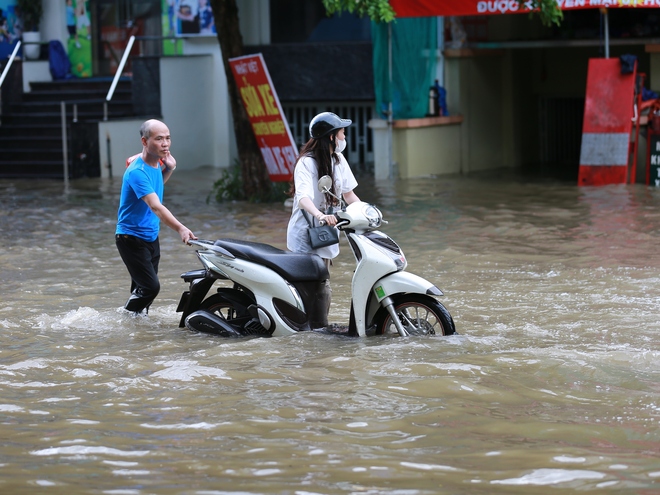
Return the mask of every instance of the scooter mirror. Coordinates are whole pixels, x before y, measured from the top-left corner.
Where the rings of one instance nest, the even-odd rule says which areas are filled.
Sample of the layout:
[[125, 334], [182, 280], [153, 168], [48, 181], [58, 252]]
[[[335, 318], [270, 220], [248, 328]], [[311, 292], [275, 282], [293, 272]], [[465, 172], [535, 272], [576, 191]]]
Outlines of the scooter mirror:
[[318, 188], [319, 192], [325, 193], [330, 191], [330, 189], [332, 186], [332, 179], [330, 176], [326, 175], [320, 178], [318, 182]]

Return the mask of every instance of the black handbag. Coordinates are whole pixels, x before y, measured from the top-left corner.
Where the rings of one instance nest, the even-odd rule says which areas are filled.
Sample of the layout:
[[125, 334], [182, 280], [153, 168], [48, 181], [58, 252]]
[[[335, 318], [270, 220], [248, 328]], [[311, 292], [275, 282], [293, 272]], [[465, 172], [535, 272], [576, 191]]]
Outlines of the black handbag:
[[309, 225], [308, 232], [310, 244], [313, 249], [329, 246], [339, 242], [339, 235], [338, 231], [335, 227], [328, 225], [314, 227], [312, 222], [310, 220], [307, 211], [301, 208], [302, 213]]

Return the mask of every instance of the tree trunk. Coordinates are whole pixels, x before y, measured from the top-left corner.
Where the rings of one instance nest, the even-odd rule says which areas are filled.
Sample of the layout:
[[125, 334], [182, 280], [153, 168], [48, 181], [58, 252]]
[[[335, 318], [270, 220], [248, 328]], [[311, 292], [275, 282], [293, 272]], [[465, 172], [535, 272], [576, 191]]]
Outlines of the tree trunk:
[[235, 0], [211, 0], [211, 5], [214, 17], [218, 39], [220, 46], [225, 70], [234, 126], [242, 177], [244, 193], [247, 199], [264, 198], [271, 189], [271, 182], [265, 165], [231, 70], [228, 59], [243, 55], [243, 44], [239, 26], [238, 8]]

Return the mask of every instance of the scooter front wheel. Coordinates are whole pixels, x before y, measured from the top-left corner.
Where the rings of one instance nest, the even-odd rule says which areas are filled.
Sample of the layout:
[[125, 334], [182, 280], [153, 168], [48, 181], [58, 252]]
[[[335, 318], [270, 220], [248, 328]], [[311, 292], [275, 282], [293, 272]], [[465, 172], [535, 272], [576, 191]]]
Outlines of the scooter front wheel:
[[[402, 325], [410, 335], [452, 335], [456, 333], [455, 325], [452, 317], [445, 307], [434, 298], [419, 294], [409, 294], [394, 297], [394, 310]], [[376, 326], [375, 335], [398, 334], [397, 328], [388, 311], [384, 308], [380, 308], [375, 317]]]

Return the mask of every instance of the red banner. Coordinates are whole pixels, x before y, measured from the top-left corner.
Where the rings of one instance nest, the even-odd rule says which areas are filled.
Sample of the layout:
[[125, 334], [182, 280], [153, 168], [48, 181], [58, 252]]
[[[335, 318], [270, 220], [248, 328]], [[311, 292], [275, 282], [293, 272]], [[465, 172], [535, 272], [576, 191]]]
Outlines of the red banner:
[[[396, 13], [397, 17], [460, 16], [486, 15], [520, 13], [530, 13], [530, 2], [523, 2], [519, 3], [514, 0], [390, 0], [390, 4]], [[571, 10], [593, 8], [660, 8], [660, 0], [557, 0], [558, 6], [563, 10]]]
[[290, 181], [297, 157], [298, 151], [271, 79], [261, 54], [257, 54], [229, 59], [230, 66], [255, 136], [268, 170], [272, 182]]

